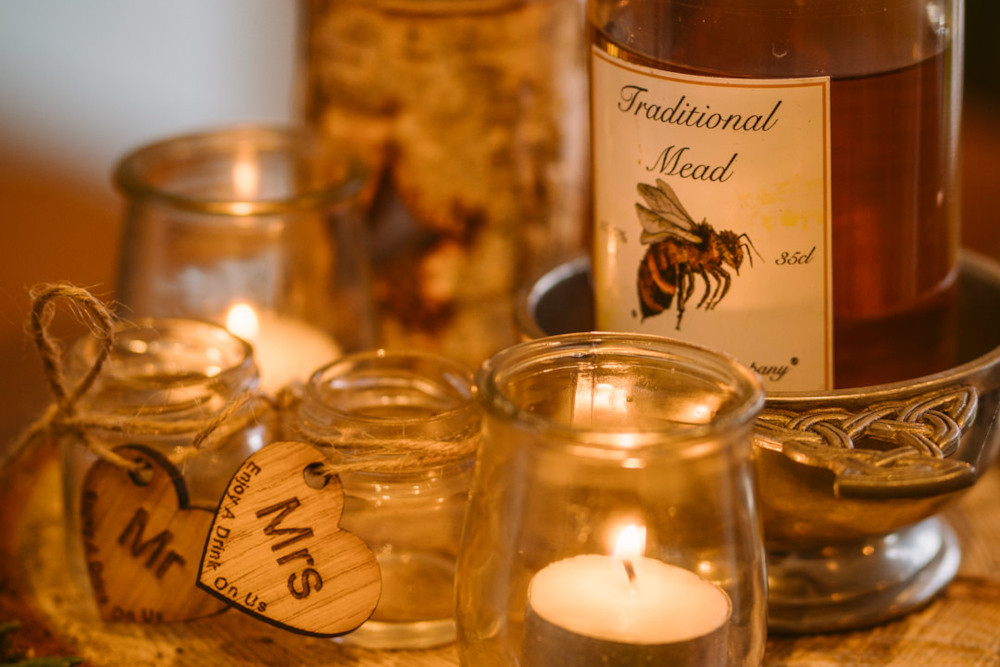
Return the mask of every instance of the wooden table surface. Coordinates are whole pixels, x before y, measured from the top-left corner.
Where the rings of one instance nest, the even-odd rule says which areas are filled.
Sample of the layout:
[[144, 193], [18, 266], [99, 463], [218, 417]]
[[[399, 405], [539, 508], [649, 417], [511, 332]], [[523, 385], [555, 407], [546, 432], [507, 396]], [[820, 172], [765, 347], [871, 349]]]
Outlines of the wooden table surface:
[[[351, 665], [379, 667], [454, 667], [459, 664], [454, 647], [422, 651], [368, 651], [340, 645], [331, 640], [302, 637], [277, 629], [231, 610], [215, 617], [190, 622], [158, 625], [100, 623], [86, 593], [71, 582], [66, 569], [59, 472], [51, 452], [41, 451], [0, 475], [0, 624], [16, 618], [24, 626], [14, 637], [15, 648], [39, 655], [78, 656], [93, 667], [192, 665], [234, 666], [281, 665]], [[764, 664], [768, 667], [829, 667], [840, 664], [855, 667], [993, 667], [1000, 665], [1000, 470], [993, 469], [947, 512], [962, 542], [963, 560], [959, 575], [938, 598], [918, 612], [868, 630], [830, 635], [769, 638]]]

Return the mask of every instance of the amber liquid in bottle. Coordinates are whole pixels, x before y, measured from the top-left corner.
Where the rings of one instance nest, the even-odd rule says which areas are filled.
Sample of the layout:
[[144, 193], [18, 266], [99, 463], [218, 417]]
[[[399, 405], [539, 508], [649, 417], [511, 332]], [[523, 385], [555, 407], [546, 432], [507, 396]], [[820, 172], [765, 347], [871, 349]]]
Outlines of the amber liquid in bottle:
[[735, 0], [696, 2], [632, 2], [615, 8], [593, 1], [589, 13], [592, 43], [616, 57], [648, 67], [703, 76], [766, 78], [830, 76], [833, 305], [835, 387], [854, 387], [904, 380], [947, 369], [957, 363], [955, 313], [958, 239], [955, 169], [956, 121], [958, 93], [952, 41], [944, 23], [944, 6], [937, 21], [926, 3], [902, 0], [875, 3], [864, 0], [815, 0], [804, 5], [790, 0], [758, 0], [750, 10]]

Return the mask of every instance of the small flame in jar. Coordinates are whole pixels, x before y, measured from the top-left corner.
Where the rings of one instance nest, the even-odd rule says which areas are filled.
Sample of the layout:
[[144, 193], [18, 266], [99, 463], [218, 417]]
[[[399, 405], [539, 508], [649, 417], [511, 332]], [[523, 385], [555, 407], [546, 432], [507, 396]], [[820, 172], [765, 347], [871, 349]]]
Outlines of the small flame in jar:
[[259, 171], [257, 166], [253, 161], [241, 159], [234, 164], [233, 171], [233, 182], [236, 193], [241, 197], [248, 198], [255, 195], [259, 187]]
[[638, 557], [642, 556], [645, 550], [646, 534], [646, 527], [630, 524], [623, 529], [619, 535], [615, 550], [615, 555], [620, 558], [631, 557]]
[[[234, 163], [232, 176], [234, 189], [238, 198], [251, 199], [257, 195], [260, 184], [260, 172], [256, 163], [251, 159], [240, 158]], [[232, 205], [233, 212], [238, 215], [246, 215], [252, 211], [252, 205], [247, 202], [237, 202]]]
[[232, 333], [249, 342], [255, 341], [259, 334], [259, 324], [257, 315], [254, 309], [250, 305], [243, 303], [237, 303], [229, 310], [226, 320], [226, 328]]
[[634, 561], [642, 557], [645, 551], [646, 535], [646, 527], [630, 524], [623, 529], [619, 535], [614, 553], [615, 559], [620, 562], [626, 573], [630, 587], [634, 585], [636, 580], [636, 573], [634, 565]]

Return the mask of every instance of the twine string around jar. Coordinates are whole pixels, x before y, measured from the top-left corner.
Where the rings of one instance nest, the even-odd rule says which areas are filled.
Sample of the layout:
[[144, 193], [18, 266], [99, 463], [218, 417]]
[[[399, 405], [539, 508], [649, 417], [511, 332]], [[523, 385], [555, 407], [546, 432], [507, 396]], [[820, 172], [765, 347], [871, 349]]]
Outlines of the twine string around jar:
[[[32, 299], [30, 325], [32, 337], [40, 356], [44, 374], [55, 399], [35, 422], [29, 426], [0, 464], [1, 471], [29, 450], [39, 445], [44, 437], [65, 435], [77, 438], [95, 455], [121, 468], [135, 472], [143, 467], [142, 463], [126, 459], [104, 444], [88, 436], [88, 431], [95, 430], [138, 436], [148, 435], [161, 436], [194, 434], [191, 447], [182, 449], [180, 454], [171, 459], [185, 459], [204, 447], [210, 439], [219, 439], [243, 428], [258, 417], [257, 411], [244, 409], [252, 402], [259, 401], [271, 410], [274, 402], [252, 392], [244, 392], [228, 402], [221, 410], [205, 418], [180, 419], [167, 422], [146, 418], [139, 414], [128, 417], [112, 417], [79, 411], [77, 404], [99, 375], [113, 348], [116, 319], [103, 303], [86, 290], [66, 283], [56, 283], [37, 287], [30, 292]], [[76, 383], [70, 386], [63, 370], [61, 348], [49, 331], [53, 317], [53, 302], [58, 299], [70, 300], [75, 312], [87, 315], [81, 318], [101, 345], [93, 363]]]
[[394, 438], [390, 439], [379, 439], [362, 432], [351, 432], [334, 437], [324, 436], [300, 424], [299, 437], [321, 449], [330, 460], [326, 463], [312, 469], [311, 473], [328, 477], [348, 472], [394, 473], [411, 473], [456, 463], [475, 454], [479, 441], [479, 436], [451, 440]]

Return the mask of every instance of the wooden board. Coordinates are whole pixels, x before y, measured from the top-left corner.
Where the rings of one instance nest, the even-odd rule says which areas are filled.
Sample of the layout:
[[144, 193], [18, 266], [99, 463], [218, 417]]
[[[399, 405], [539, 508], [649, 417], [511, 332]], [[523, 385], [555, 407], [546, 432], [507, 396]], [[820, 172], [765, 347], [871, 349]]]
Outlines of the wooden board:
[[[230, 610], [216, 617], [181, 623], [157, 625], [107, 625], [100, 622], [85, 592], [74, 585], [68, 576], [62, 542], [64, 537], [58, 469], [51, 456], [37, 455], [0, 478], [0, 622], [18, 618], [25, 627], [14, 639], [21, 649], [30, 647], [39, 655], [79, 655], [92, 667], [127, 665], [155, 667], [180, 664], [212, 664], [220, 667], [270, 665], [332, 665], [386, 667], [454, 667], [459, 664], [454, 647], [423, 651], [371, 651], [340, 645], [335, 640], [297, 636]], [[942, 667], [996, 667], [1000, 662], [1000, 470], [993, 470], [949, 513], [965, 548], [960, 575], [939, 598], [920, 612], [866, 631], [823, 636], [769, 638], [764, 667]]]

